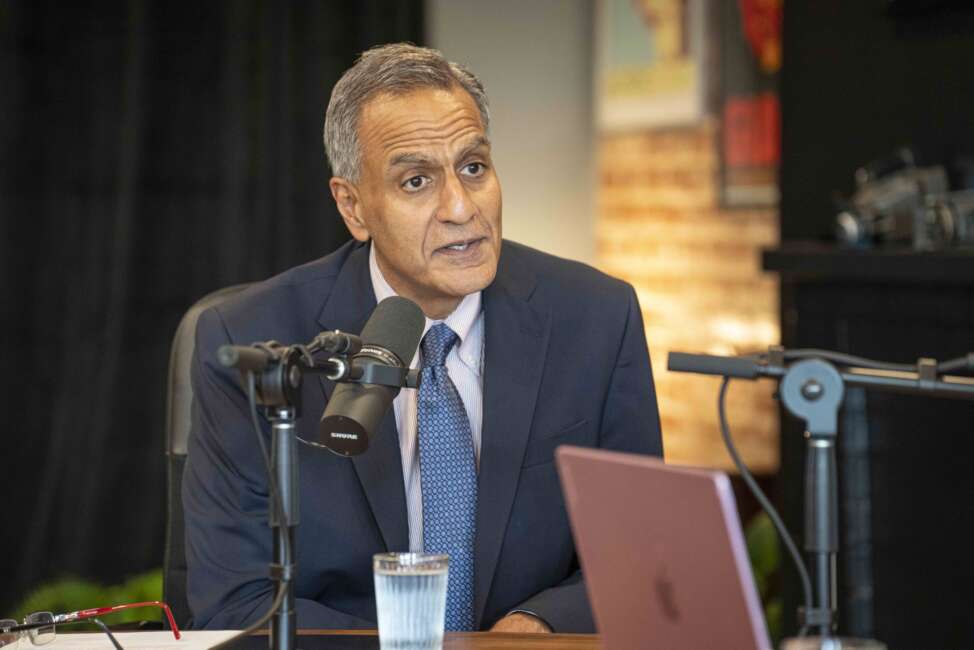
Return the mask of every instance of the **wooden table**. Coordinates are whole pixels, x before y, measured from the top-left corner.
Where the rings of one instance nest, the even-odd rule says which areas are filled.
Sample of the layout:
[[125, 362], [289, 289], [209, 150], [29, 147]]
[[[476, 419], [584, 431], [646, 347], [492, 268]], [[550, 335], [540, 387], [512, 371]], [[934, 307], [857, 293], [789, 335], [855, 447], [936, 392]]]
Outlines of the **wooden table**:
[[[443, 650], [510, 650], [517, 649], [534, 650], [602, 650], [598, 635], [567, 634], [525, 634], [482, 632], [447, 632], [444, 639]], [[381, 650], [377, 630], [299, 630], [296, 650]], [[268, 631], [264, 629], [241, 639], [232, 646], [233, 650], [268, 650]], [[102, 632], [58, 633], [58, 638], [64, 641], [71, 639], [73, 647], [89, 647], [87, 643], [78, 645], [77, 640], [89, 637], [92, 641], [91, 647], [105, 647], [109, 645]], [[132, 639], [126, 637], [117, 626], [113, 631], [117, 633], [123, 648], [138, 646], [138, 642], [128, 645]], [[166, 632], [163, 647], [177, 647], [180, 642], [174, 641]], [[163, 633], [155, 631], [133, 631], [126, 634], [130, 637]], [[143, 639], [141, 647], [149, 647]], [[153, 640], [150, 647], [157, 647]]]
[[[573, 650], [602, 650], [598, 635], [560, 634], [526, 634], [479, 632], [447, 632], [444, 639], [443, 650], [494, 650], [533, 649], [552, 650], [556, 649]], [[315, 650], [315, 648], [379, 648], [377, 632], [373, 630], [300, 630], [297, 646], [302, 650]]]

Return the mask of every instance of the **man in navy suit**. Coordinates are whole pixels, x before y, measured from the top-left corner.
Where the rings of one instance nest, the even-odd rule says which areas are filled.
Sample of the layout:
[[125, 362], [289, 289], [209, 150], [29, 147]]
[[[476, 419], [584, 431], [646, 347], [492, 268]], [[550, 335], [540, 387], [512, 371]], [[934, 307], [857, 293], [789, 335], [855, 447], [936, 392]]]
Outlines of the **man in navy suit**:
[[[217, 347], [263, 340], [306, 342], [325, 329], [359, 332], [380, 298], [397, 294], [415, 301], [427, 316], [426, 331], [446, 334], [444, 392], [419, 404], [416, 389], [403, 389], [363, 455], [347, 459], [309, 445], [299, 445], [301, 519], [297, 531], [297, 615], [300, 628], [374, 628], [376, 618], [370, 558], [377, 552], [429, 550], [437, 526], [470, 532], [471, 583], [451, 586], [450, 599], [465, 604], [470, 617], [459, 627], [528, 632], [591, 632], [594, 627], [552, 457], [558, 444], [570, 444], [662, 455], [659, 421], [642, 319], [633, 288], [582, 264], [564, 260], [501, 239], [501, 188], [491, 160], [486, 94], [474, 75], [429, 49], [393, 44], [366, 52], [335, 86], [326, 116], [325, 143], [334, 174], [329, 186], [353, 239], [331, 255], [256, 285], [200, 316], [193, 367], [193, 426], [183, 483], [188, 569], [188, 596], [196, 627], [239, 628], [258, 618], [272, 602], [273, 585], [266, 572], [271, 553], [266, 472], [248, 417], [247, 402], [237, 375], [216, 363]], [[460, 433], [455, 464], [469, 468], [470, 483], [436, 487], [432, 478], [445, 453], [437, 447], [443, 422], [452, 422], [447, 435]], [[313, 441], [318, 419], [334, 386], [329, 382], [307, 379], [303, 389], [304, 417], [298, 423], [298, 438]], [[473, 503], [467, 523], [443, 520], [442, 498]], [[448, 401], [452, 420], [437, 419]]]

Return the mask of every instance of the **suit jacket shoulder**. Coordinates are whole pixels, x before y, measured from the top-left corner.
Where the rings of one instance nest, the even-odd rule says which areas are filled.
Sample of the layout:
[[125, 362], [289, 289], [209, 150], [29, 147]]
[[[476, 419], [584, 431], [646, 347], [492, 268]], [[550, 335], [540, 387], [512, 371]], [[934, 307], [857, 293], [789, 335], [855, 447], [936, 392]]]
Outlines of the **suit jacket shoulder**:
[[326, 256], [286, 271], [266, 280], [256, 283], [214, 308], [225, 328], [227, 336], [234, 343], [247, 344], [260, 340], [274, 339], [287, 344], [308, 342], [323, 329], [334, 328], [350, 329], [348, 324], [332, 323], [336, 320], [348, 320], [344, 314], [333, 314], [323, 309], [323, 305], [336, 304], [331, 299], [336, 292], [341, 292], [343, 283], [350, 284], [347, 292], [359, 296], [367, 308], [369, 300], [375, 305], [370, 283], [362, 287], [362, 277], [345, 277], [349, 260], [358, 257], [367, 257], [367, 247], [352, 240]]
[[513, 241], [504, 240], [504, 253], [510, 255], [512, 262], [532, 271], [542, 280], [558, 282], [579, 282], [582, 290], [603, 289], [610, 287], [629, 287], [628, 283], [607, 274], [585, 263], [557, 256]]
[[[619, 342], [623, 339], [627, 323], [635, 322], [642, 328], [638, 302], [634, 289], [629, 283], [606, 274], [584, 263], [562, 258], [513, 242], [505, 241], [497, 282], [510, 285], [516, 284], [525, 299], [550, 313], [553, 333], [556, 339], [572, 340], [582, 333], [596, 333], [607, 342], [612, 341]], [[638, 339], [642, 341], [642, 352], [646, 353], [644, 338], [640, 333]]]

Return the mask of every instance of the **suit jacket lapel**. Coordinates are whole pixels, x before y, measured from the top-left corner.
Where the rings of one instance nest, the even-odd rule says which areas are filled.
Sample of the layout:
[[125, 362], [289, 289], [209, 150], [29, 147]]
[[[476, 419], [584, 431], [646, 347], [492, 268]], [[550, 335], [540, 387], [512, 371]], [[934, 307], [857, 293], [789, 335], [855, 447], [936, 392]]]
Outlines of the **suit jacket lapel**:
[[[365, 453], [351, 459], [388, 551], [408, 551], [408, 527], [405, 495], [399, 439], [395, 419], [394, 410], [390, 408]], [[360, 332], [374, 309], [376, 304], [369, 268], [369, 246], [360, 246], [352, 251], [335, 282], [333, 291], [319, 313], [318, 321], [323, 329], [337, 329], [356, 334]], [[333, 382], [320, 378], [327, 402], [335, 386]]]
[[478, 482], [477, 538], [475, 552], [475, 594], [476, 630], [480, 626], [514, 499], [533, 416], [547, 349], [550, 321], [550, 315], [527, 302], [536, 284], [533, 274], [518, 266], [505, 245], [495, 282], [484, 292], [485, 341], [483, 430]]

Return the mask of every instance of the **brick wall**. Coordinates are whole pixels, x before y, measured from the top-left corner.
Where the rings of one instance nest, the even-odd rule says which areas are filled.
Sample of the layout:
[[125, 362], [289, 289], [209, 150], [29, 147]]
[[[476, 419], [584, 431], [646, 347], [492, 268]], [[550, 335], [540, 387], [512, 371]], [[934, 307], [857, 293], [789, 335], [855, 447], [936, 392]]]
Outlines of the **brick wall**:
[[[724, 210], [719, 209], [717, 127], [709, 121], [698, 126], [667, 130], [601, 135], [598, 143], [599, 163], [597, 237], [597, 264], [608, 273], [631, 282], [637, 291], [646, 325], [661, 414], [666, 457], [669, 462], [728, 468], [732, 465], [720, 437], [715, 410], [720, 379], [665, 371], [667, 353], [672, 350], [732, 354], [763, 349], [779, 340], [777, 320], [777, 287], [774, 279], [760, 272], [760, 249], [778, 242], [776, 209]], [[777, 407], [772, 398], [773, 384], [737, 381], [729, 387], [728, 416], [737, 446], [752, 471], [772, 474], [778, 467]]]

